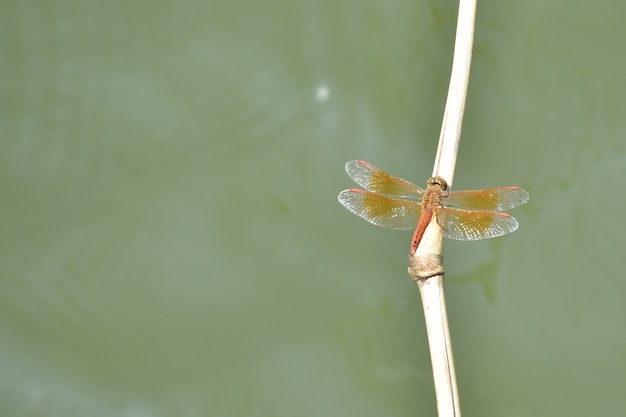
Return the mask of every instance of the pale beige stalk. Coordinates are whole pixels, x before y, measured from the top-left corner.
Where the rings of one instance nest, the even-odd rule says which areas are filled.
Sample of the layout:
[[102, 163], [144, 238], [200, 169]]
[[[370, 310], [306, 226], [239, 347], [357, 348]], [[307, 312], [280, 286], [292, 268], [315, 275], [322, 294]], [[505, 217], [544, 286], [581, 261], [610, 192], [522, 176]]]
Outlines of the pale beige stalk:
[[[409, 260], [410, 265], [409, 272], [412, 277], [419, 285], [424, 311], [430, 351], [439, 417], [460, 417], [461, 413], [446, 310], [443, 283], [443, 240], [441, 227], [437, 223], [434, 215], [415, 254]], [[470, 70], [476, 9], [476, 0], [460, 0], [457, 28], [451, 77], [437, 153], [432, 177], [439, 176], [448, 183], [448, 187], [452, 186], [456, 160], [460, 137]]]

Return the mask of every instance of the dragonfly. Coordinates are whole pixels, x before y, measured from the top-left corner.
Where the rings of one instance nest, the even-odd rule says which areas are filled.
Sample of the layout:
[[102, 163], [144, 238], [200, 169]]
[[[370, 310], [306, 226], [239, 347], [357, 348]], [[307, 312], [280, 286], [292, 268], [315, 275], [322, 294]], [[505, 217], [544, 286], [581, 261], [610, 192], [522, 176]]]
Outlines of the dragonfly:
[[529, 193], [519, 187], [511, 186], [479, 190], [457, 191], [450, 191], [445, 180], [439, 177], [434, 177], [429, 179], [425, 190], [404, 179], [394, 176], [375, 166], [362, 160], [353, 160], [346, 163], [345, 170], [352, 180], [364, 189], [352, 188], [339, 192], [338, 201], [352, 213], [375, 225], [390, 229], [405, 230], [415, 228], [411, 244], [410, 256], [414, 255], [425, 231], [434, 216], [445, 237], [463, 241], [471, 241], [501, 236], [515, 231], [519, 225], [516, 219], [504, 211], [528, 202]]

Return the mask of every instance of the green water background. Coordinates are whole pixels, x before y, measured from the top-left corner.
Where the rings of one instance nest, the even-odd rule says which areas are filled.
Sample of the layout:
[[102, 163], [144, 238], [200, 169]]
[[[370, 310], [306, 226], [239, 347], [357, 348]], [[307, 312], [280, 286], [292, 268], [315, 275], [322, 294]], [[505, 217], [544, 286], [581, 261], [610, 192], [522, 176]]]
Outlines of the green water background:
[[[4, 1], [0, 29], [0, 416], [232, 416], [432, 416], [436, 414], [428, 350], [418, 290], [405, 273], [410, 233], [375, 228], [347, 212], [335, 201], [338, 191], [353, 185], [342, 169], [346, 160], [361, 158], [423, 186], [431, 172], [448, 83], [456, 18], [456, 1], [162, 1]], [[479, 3], [472, 75], [455, 183], [457, 190], [519, 184], [531, 193], [530, 203], [512, 211], [522, 227], [507, 237], [472, 243], [446, 241], [446, 287], [462, 409], [465, 416], [617, 416], [626, 408], [625, 198], [626, 74], [624, 1], [575, 2], [506, 0]]]

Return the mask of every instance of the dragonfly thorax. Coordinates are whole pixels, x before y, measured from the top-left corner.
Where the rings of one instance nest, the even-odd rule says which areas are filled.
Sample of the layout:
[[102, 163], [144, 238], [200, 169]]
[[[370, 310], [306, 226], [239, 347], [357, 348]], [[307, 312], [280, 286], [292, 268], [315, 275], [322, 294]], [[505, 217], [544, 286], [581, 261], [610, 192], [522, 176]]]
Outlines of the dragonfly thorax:
[[425, 190], [424, 195], [422, 201], [422, 206], [423, 210], [428, 210], [432, 211], [441, 206], [441, 199], [443, 196], [443, 190], [436, 186], [431, 186]]

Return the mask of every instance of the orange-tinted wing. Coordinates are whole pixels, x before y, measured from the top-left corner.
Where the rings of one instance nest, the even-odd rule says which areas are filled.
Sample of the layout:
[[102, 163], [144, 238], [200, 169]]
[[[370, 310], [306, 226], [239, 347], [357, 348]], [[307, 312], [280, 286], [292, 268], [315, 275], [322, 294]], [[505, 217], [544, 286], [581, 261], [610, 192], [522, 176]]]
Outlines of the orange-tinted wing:
[[444, 230], [443, 233], [446, 237], [457, 240], [478, 240], [500, 236], [507, 234], [514, 231], [518, 228], [518, 223], [516, 219], [507, 213], [487, 211], [472, 211], [453, 208], [440, 207], [436, 211], [437, 220]]
[[498, 211], [507, 210], [525, 203], [529, 200], [529, 194], [523, 189], [518, 187], [510, 186], [509, 187], [491, 188], [492, 189], [451, 192], [449, 195], [442, 197], [442, 205], [456, 208], [472, 210]]
[[391, 229], [405, 230], [415, 228], [422, 208], [420, 203], [416, 201], [389, 197], [358, 189], [352, 188], [339, 193], [338, 200], [345, 208], [369, 222], [375, 225]]
[[353, 160], [346, 163], [345, 168], [348, 175], [359, 185], [369, 191], [390, 196], [412, 198], [420, 200], [424, 191], [417, 186], [407, 181], [392, 175], [362, 160]]

